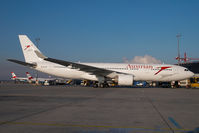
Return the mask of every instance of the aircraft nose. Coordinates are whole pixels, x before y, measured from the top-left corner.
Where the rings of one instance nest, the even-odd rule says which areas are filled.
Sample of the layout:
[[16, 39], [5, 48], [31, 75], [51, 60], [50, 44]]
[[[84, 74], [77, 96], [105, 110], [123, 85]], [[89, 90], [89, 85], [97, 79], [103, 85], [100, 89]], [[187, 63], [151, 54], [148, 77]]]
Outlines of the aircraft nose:
[[189, 71], [186, 73], [186, 77], [189, 78], [193, 77], [194, 75], [194, 73], [190, 71]]
[[189, 73], [190, 77], [193, 77], [194, 75], [194, 73], [190, 71]]

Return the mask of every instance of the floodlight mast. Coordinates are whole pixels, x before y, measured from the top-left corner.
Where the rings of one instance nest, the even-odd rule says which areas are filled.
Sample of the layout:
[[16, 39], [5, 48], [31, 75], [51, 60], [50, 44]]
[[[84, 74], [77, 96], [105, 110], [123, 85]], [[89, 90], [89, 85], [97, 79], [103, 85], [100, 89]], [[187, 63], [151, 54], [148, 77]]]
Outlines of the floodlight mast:
[[[35, 38], [37, 49], [39, 45], [40, 38]], [[38, 71], [36, 71], [36, 83], [38, 80]]]
[[178, 64], [179, 66], [180, 62], [180, 45], [179, 47], [180, 43], [179, 45], [180, 41], [180, 37], [183, 36], [181, 34], [177, 34], [176, 36], [178, 41], [178, 58], [177, 56]]
[[41, 38], [35, 38], [35, 39], [37, 46], [38, 47], [40, 39]]

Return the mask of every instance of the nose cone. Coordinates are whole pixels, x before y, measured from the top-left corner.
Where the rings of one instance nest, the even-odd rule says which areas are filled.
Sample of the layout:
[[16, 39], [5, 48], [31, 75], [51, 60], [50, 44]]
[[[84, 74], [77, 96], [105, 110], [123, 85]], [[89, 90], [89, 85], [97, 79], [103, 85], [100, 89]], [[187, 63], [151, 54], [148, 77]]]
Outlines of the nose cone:
[[190, 71], [188, 71], [184, 73], [184, 78], [185, 76], [187, 80], [188, 79], [194, 76], [194, 73]]
[[194, 76], [194, 73], [189, 70], [188, 69], [184, 67], [178, 66], [180, 68], [178, 70], [180, 71], [179, 76], [179, 80], [177, 81], [188, 79]]
[[187, 75], [188, 76], [190, 76], [187, 78], [190, 78], [194, 76], [194, 73], [190, 71], [189, 71]]

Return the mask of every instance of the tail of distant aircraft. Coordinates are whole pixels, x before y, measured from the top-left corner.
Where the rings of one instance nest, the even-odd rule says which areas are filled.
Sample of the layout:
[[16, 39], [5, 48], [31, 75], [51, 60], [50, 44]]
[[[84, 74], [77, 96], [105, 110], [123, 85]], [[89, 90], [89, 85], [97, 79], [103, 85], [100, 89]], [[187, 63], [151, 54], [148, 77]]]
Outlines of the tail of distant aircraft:
[[17, 77], [14, 72], [11, 72], [12, 76], [11, 80], [12, 79], [16, 79]]
[[19, 38], [21, 46], [24, 56], [26, 62], [29, 63], [34, 63], [40, 61], [42, 61], [41, 57], [45, 57], [40, 51], [33, 43], [26, 35], [19, 35]]
[[26, 71], [26, 74], [29, 80], [33, 79], [33, 78], [28, 71], [27, 73]]

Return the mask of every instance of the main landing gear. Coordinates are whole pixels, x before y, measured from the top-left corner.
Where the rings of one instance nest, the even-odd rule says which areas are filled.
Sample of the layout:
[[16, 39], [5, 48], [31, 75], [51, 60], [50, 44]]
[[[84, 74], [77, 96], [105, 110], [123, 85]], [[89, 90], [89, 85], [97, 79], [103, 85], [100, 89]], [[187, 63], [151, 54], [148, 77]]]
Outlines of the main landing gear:
[[110, 85], [106, 82], [101, 83], [95, 82], [93, 85], [94, 88], [100, 87], [101, 88], [108, 88], [109, 86]]

